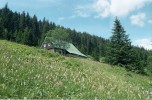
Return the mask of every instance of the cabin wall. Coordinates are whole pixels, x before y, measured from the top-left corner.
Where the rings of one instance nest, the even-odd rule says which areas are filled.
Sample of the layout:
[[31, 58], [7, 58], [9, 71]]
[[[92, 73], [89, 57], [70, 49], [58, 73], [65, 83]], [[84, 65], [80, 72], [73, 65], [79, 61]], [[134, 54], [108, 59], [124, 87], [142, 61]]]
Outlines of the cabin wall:
[[54, 51], [60, 53], [58, 54], [66, 55], [68, 52], [66, 50], [55, 48]]
[[54, 46], [48, 43], [43, 43], [42, 47], [47, 49], [50, 50], [54, 50]]

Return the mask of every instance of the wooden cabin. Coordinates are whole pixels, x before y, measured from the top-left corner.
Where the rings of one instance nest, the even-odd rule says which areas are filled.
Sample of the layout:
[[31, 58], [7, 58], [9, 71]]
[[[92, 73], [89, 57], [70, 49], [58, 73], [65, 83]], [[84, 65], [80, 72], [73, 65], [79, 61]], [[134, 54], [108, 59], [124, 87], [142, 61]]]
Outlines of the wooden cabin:
[[43, 42], [41, 47], [44, 48], [45, 48], [52, 51], [56, 52], [60, 52], [58, 53], [65, 55], [77, 56], [81, 57], [85, 57], [87, 56], [82, 53], [71, 43], [66, 42], [62, 41], [51, 41], [47, 42], [49, 41], [45, 41]]

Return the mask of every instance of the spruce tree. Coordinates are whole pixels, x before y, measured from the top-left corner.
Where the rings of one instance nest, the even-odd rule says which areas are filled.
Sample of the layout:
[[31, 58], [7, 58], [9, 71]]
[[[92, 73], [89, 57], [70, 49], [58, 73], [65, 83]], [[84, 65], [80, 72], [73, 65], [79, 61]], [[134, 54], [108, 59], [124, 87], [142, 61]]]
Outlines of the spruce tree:
[[110, 39], [110, 42], [109, 47], [107, 52], [106, 61], [107, 62], [113, 65], [118, 65], [122, 66], [130, 64], [131, 60], [130, 54], [131, 50], [131, 43], [129, 37], [128, 39], [128, 35], [125, 34], [126, 32], [122, 26], [119, 20], [116, 18], [114, 22], [114, 27], [112, 31], [112, 35]]
[[[3, 37], [3, 33], [2, 35], [3, 31], [3, 28], [1, 22], [2, 24], [2, 18], [0, 16], [0, 39], [4, 38]], [[1, 14], [0, 13], [0, 15], [1, 15]]]
[[23, 30], [25, 31], [21, 34], [23, 34], [22, 38], [22, 42], [21, 40], [22, 44], [24, 44], [29, 45], [30, 43], [29, 44], [31, 31], [27, 28], [29, 27], [27, 27]]

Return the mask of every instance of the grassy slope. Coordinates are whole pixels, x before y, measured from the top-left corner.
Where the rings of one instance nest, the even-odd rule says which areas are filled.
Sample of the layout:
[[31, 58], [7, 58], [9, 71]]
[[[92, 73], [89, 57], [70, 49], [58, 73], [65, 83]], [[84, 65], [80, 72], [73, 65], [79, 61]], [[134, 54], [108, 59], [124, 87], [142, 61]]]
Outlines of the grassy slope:
[[129, 100], [138, 99], [136, 100], [143, 99], [152, 99], [152, 80], [145, 76], [141, 76], [133, 73], [127, 72], [122, 68], [116, 67], [112, 67], [109, 65], [92, 61], [90, 60], [77, 58], [63, 57], [56, 53], [51, 52], [47, 50], [38, 49], [34, 47], [30, 47], [2, 40], [0, 40], [0, 98], [56, 98], [54, 99], [63, 98], [70, 98], [75, 99], [73, 98], [86, 99], [96, 99], [94, 98], [101, 99], [125, 99]]

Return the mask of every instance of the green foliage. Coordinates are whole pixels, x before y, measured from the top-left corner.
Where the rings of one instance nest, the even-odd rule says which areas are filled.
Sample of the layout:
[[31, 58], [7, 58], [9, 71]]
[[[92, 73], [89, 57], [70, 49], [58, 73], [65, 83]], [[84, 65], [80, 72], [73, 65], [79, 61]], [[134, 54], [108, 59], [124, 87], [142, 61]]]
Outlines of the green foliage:
[[69, 36], [69, 34], [65, 29], [61, 28], [56, 28], [53, 30], [51, 30], [46, 33], [46, 38], [45, 36], [44, 42], [53, 43], [53, 44], [55, 47], [64, 48], [68, 48], [67, 45], [68, 47], [68, 43], [64, 41], [70, 41]]
[[25, 28], [23, 34], [22, 38], [23, 36], [21, 43], [28, 45], [30, 45], [30, 37], [31, 31], [27, 28]]
[[132, 67], [131, 70], [141, 74], [146, 74], [145, 71], [145, 70], [147, 66], [148, 61], [147, 63], [148, 59], [147, 61], [148, 58], [148, 54], [147, 51], [143, 48], [139, 48], [136, 47], [132, 48], [131, 57], [132, 58], [130, 66]]
[[125, 71], [122, 67], [111, 67], [110, 65], [104, 64], [90, 60], [86, 59], [67, 57], [60, 56], [59, 54], [47, 50], [30, 47], [10, 42], [0, 40], [0, 81], [0, 98], [3, 99], [88, 99], [105, 99], [120, 100], [118, 99], [125, 100], [136, 100], [143, 99], [143, 100], [147, 99], [151, 100], [152, 98], [151, 94], [152, 90], [151, 91], [152, 80], [149, 79], [149, 77], [140, 75]]
[[148, 59], [147, 63], [148, 63], [147, 71], [151, 77], [152, 75], [152, 51], [148, 51]]
[[116, 18], [115, 23], [114, 21], [114, 26], [112, 34], [113, 34], [110, 40], [110, 44], [108, 49], [106, 61], [111, 64], [116, 65], [126, 65], [128, 64], [130, 59], [129, 60], [130, 56], [129, 58], [131, 48], [131, 44], [129, 38], [128, 40], [128, 35], [125, 34], [125, 30], [124, 29], [121, 25], [120, 21]]
[[53, 30], [48, 31], [46, 35], [47, 37], [51, 37], [58, 40], [65, 41], [70, 41], [69, 38], [69, 33], [67, 32], [68, 31], [62, 28], [56, 28]]
[[146, 49], [145, 51], [142, 47], [141, 49], [136, 47], [132, 47], [131, 44], [130, 39], [128, 39], [128, 35], [124, 34], [126, 33], [119, 20], [118, 21], [117, 17], [114, 23], [114, 27], [112, 33], [112, 37], [110, 39], [109, 48], [108, 46], [107, 53], [105, 61], [110, 64], [114, 65], [118, 65], [122, 67], [124, 67], [129, 71], [133, 71], [139, 73], [144, 74], [144, 70], [147, 65], [147, 54]]

